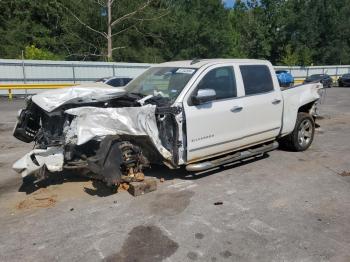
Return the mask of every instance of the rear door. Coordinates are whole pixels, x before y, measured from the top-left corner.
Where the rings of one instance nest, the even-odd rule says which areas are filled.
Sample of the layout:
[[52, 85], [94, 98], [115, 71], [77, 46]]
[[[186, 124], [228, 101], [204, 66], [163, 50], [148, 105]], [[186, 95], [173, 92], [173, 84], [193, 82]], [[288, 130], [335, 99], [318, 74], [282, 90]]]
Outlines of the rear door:
[[253, 144], [273, 139], [280, 133], [282, 122], [283, 99], [281, 92], [276, 78], [273, 78], [271, 74], [272, 67], [264, 64], [241, 64], [239, 67], [244, 88], [244, 97], [241, 98], [243, 108], [240, 117], [244, 118], [244, 124], [241, 126], [244, 131], [243, 143], [246, 145]]

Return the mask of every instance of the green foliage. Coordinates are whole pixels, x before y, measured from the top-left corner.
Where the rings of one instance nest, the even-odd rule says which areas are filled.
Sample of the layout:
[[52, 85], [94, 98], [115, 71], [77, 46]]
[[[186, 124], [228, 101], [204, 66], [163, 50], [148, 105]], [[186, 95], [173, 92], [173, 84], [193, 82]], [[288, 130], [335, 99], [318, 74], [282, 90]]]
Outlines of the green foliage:
[[[143, 62], [155, 63], [170, 60], [200, 58], [228, 57], [237, 58], [257, 58], [271, 60], [274, 64], [297, 65], [324, 64], [350, 64], [350, 0], [236, 0], [235, 7], [229, 10], [224, 8], [221, 0], [154, 0], [150, 6], [130, 19], [125, 20], [113, 28], [113, 33], [114, 61]], [[1, 0], [0, 5], [0, 33], [2, 37], [0, 44], [0, 58], [16, 58], [21, 56], [21, 52], [25, 49], [25, 57], [33, 59], [52, 59], [106, 61], [107, 43], [104, 36], [89, 29], [87, 25], [99, 32], [106, 32], [107, 16], [101, 16], [101, 6], [95, 0], [50, 0], [46, 1], [32, 0]], [[144, 0], [119, 0], [114, 2], [112, 10], [114, 20], [138, 8]]]
[[36, 60], [57, 60], [61, 59], [56, 55], [49, 51], [37, 48], [35, 45], [29, 45], [31, 46], [26, 46], [24, 52], [24, 57], [25, 59]]
[[290, 66], [294, 66], [298, 64], [298, 54], [295, 52], [293, 52], [291, 45], [287, 45], [285, 49], [285, 53], [283, 57], [282, 58], [282, 64]]

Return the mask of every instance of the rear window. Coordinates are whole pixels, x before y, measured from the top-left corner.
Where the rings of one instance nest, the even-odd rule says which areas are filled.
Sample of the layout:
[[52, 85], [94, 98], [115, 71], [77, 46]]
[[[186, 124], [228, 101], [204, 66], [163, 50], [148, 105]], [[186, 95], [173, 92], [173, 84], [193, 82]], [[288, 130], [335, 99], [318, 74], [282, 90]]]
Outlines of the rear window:
[[273, 90], [274, 88], [270, 71], [268, 67], [264, 65], [242, 65], [241, 64], [240, 69], [242, 75], [245, 91], [245, 95], [251, 95], [269, 92]]

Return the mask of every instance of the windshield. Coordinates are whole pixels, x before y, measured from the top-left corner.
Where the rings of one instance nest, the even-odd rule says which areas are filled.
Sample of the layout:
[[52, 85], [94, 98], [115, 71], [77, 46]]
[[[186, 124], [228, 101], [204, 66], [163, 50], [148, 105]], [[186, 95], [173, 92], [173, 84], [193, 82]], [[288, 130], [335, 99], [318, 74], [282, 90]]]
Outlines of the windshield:
[[192, 77], [196, 71], [196, 69], [190, 68], [168, 67], [152, 67], [146, 71], [141, 75], [127, 85], [124, 89], [129, 93], [135, 93], [140, 94], [146, 96], [150, 95], [163, 97], [168, 98], [170, 102], [174, 102], [177, 97]]

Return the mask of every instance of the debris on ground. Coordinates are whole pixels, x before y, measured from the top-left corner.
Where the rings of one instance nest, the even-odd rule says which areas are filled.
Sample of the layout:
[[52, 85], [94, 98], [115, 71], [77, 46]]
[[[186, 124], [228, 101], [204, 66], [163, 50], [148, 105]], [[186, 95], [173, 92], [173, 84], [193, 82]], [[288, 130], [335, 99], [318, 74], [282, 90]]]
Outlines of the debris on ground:
[[160, 178], [160, 182], [162, 183], [166, 181], [165, 180], [164, 178]]
[[134, 196], [139, 196], [156, 190], [157, 188], [157, 180], [153, 178], [147, 178], [143, 180], [145, 181], [139, 182], [131, 182], [129, 185], [129, 193]]
[[42, 188], [33, 193], [25, 199], [21, 201], [17, 204], [16, 208], [20, 210], [24, 210], [36, 208], [47, 208], [51, 207], [55, 205], [57, 201], [57, 195], [53, 194], [48, 190], [46, 188]]
[[350, 176], [350, 172], [343, 171], [343, 172], [338, 175], [345, 177], [348, 176]]
[[123, 191], [127, 191], [129, 188], [129, 184], [125, 182], [123, 183], [121, 183], [118, 188], [117, 191], [119, 192]]
[[214, 205], [223, 205], [223, 202], [219, 201], [220, 202], [215, 202]]

